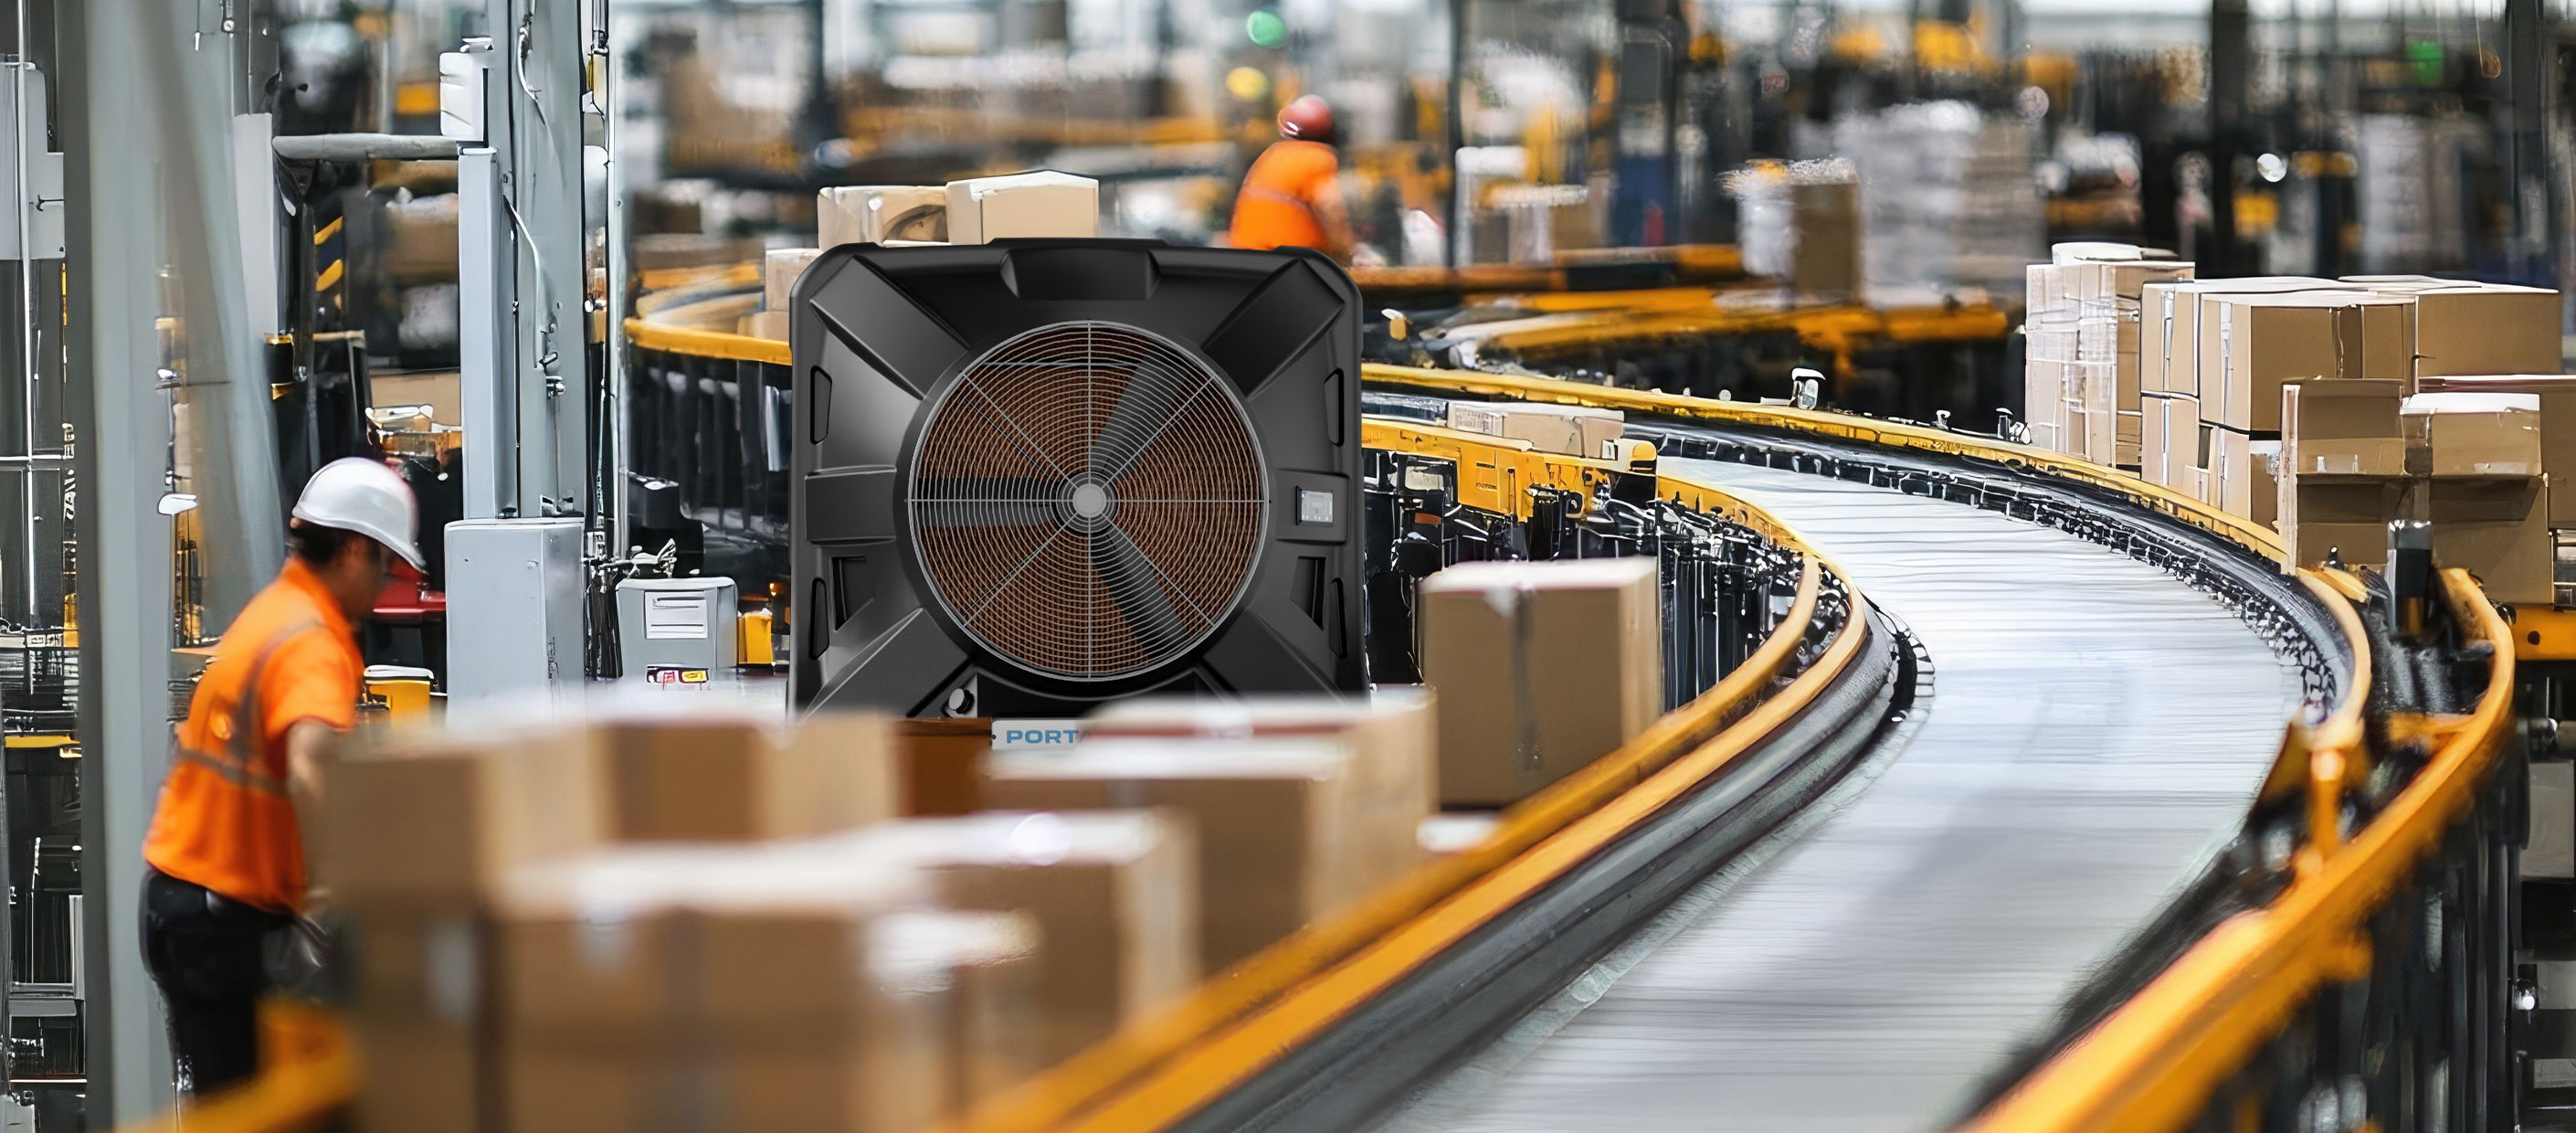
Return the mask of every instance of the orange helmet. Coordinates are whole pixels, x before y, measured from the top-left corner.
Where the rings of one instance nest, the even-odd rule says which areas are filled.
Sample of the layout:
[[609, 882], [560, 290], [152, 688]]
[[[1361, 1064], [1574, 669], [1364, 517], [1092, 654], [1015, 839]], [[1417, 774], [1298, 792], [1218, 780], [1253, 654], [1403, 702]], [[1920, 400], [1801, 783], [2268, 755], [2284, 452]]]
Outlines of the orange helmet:
[[1291, 101], [1280, 112], [1278, 118], [1278, 131], [1283, 138], [1324, 142], [1332, 142], [1337, 126], [1332, 110], [1321, 97], [1309, 94]]

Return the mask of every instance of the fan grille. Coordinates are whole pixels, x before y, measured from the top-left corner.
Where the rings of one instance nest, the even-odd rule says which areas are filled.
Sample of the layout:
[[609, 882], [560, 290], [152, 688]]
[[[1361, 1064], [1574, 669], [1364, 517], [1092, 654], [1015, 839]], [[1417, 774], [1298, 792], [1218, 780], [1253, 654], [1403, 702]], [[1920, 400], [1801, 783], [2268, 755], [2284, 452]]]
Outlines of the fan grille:
[[913, 538], [934, 598], [979, 645], [1016, 664], [1060, 679], [1109, 680], [1156, 668], [1201, 644], [1233, 608], [1249, 581], [1266, 529], [1266, 473], [1250, 422], [1230, 382], [1161, 337], [1114, 322], [1066, 322], [1023, 333], [977, 359], [929, 410], [910, 473], [908, 504]]

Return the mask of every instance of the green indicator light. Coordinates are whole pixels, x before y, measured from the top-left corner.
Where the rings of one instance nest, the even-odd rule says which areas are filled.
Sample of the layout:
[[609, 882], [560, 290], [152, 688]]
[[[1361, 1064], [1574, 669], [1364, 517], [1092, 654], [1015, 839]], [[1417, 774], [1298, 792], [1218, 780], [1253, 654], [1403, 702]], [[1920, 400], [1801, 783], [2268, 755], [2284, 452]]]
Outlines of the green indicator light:
[[1285, 41], [1287, 30], [1284, 20], [1274, 11], [1260, 10], [1251, 14], [1246, 20], [1246, 33], [1251, 42], [1262, 47], [1275, 47]]

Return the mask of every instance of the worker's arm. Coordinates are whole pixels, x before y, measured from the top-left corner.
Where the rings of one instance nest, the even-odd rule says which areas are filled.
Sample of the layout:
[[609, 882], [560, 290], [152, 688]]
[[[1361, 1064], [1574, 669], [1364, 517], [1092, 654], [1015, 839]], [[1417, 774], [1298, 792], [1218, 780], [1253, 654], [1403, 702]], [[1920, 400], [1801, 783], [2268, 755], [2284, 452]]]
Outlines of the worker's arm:
[[1350, 263], [1356, 242], [1337, 176], [1329, 174], [1318, 179], [1312, 191], [1311, 211], [1324, 234], [1327, 247], [1322, 249], [1335, 261], [1346, 265]]
[[[324, 763], [340, 735], [333, 726], [320, 720], [308, 718], [292, 723], [284, 737], [288, 794], [294, 808], [308, 866], [316, 859], [322, 833], [321, 823], [324, 801]], [[318, 887], [322, 879], [317, 874], [309, 876], [309, 883]]]

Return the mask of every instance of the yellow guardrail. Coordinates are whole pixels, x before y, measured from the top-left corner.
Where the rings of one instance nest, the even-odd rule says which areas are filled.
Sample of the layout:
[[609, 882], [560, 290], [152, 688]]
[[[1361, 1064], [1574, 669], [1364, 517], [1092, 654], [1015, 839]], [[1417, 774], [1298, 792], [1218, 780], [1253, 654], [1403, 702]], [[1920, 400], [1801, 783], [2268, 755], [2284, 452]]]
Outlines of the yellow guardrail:
[[[2442, 571], [2443, 592], [2457, 620], [2494, 646], [2488, 685], [2472, 714], [2413, 721], [2408, 727], [2441, 740], [2435, 756], [2368, 826], [2338, 846], [2332, 812], [2319, 811], [2292, 883], [2269, 907], [2232, 917], [2202, 939], [2152, 983], [1965, 1127], [1973, 1133], [2164, 1133], [2186, 1127], [2203, 1109], [2215, 1088], [2236, 1071], [2325, 983], [2357, 978], [2369, 971], [2370, 945], [2362, 930], [2464, 809], [2497, 760], [2510, 727], [2514, 666], [2511, 631], [2465, 571]], [[2349, 731], [2331, 719], [2310, 752], [2312, 806], [2330, 806], [2363, 754], [2357, 718]]]

